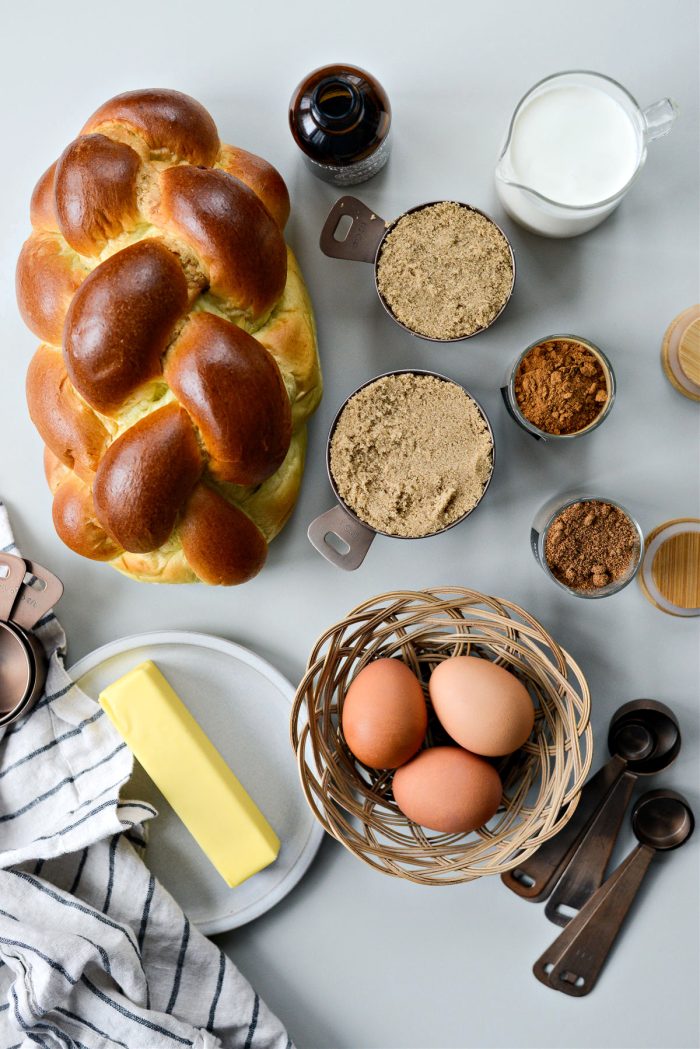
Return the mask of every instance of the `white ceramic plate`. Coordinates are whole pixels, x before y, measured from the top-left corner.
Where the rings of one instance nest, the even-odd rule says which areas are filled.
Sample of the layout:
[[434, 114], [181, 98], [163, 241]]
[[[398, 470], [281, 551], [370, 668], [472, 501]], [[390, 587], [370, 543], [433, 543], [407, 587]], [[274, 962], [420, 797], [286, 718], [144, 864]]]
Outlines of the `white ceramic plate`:
[[261, 658], [239, 645], [205, 634], [163, 631], [123, 638], [99, 648], [76, 663], [69, 672], [83, 690], [96, 701], [102, 689], [146, 659], [156, 663], [268, 819], [283, 844], [276, 862], [234, 889], [228, 887], [144, 771], [136, 766], [129, 794], [153, 803], [160, 815], [148, 823], [149, 842], [143, 859], [204, 935], [212, 935], [241, 926], [266, 912], [290, 892], [307, 870], [323, 838], [323, 829], [315, 820], [303, 796], [289, 739], [289, 718], [294, 689], [282, 675]]

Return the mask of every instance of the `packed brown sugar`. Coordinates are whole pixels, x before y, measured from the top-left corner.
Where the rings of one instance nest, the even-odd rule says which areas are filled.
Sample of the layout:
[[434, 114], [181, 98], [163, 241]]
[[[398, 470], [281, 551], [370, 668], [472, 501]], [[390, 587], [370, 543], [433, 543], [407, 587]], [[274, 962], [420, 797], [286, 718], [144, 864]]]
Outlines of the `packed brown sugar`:
[[400, 218], [385, 238], [377, 267], [377, 280], [379, 292], [397, 319], [412, 331], [430, 338], [446, 340], [466, 337], [490, 325], [503, 308], [511, 293], [513, 281], [512, 255], [507, 240], [495, 224], [485, 216], [458, 203], [443, 201], [410, 213]]
[[360, 519], [378, 531], [401, 537], [418, 537], [432, 534], [461, 518], [478, 503], [488, 482], [493, 465], [493, 446], [490, 430], [476, 402], [459, 385], [430, 376], [405, 373], [383, 377], [363, 388], [347, 402], [332, 436], [330, 452], [330, 467], [339, 495]]

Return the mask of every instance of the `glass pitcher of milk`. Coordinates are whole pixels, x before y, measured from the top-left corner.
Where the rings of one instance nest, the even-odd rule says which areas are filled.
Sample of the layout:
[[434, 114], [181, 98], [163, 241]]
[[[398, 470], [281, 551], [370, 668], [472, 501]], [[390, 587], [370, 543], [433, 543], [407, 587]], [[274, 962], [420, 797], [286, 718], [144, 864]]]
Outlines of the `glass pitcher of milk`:
[[620, 202], [646, 162], [647, 142], [668, 134], [677, 116], [677, 106], [671, 99], [665, 98], [642, 110], [626, 89], [608, 76], [586, 71], [571, 71], [551, 76], [537, 83], [517, 104], [496, 169], [496, 189], [503, 207], [511, 217], [532, 232], [551, 237], [571, 237], [590, 230], [604, 220]]

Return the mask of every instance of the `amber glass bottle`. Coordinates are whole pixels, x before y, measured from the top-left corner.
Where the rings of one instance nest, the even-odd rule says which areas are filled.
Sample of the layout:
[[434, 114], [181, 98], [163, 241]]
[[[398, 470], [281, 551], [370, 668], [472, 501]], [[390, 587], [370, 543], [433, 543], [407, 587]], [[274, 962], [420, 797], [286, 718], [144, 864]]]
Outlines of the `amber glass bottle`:
[[289, 113], [291, 131], [313, 173], [325, 181], [344, 186], [360, 183], [369, 179], [383, 167], [389, 156], [389, 135], [391, 112], [389, 100], [381, 84], [365, 70], [349, 65], [339, 64], [322, 67], [309, 74], [298, 86], [292, 96]]

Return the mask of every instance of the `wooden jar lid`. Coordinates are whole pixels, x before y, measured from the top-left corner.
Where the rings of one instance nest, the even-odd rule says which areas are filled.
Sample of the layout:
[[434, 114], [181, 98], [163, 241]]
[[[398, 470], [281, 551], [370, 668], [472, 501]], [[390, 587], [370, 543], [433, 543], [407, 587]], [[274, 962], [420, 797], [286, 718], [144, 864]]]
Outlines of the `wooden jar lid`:
[[641, 587], [648, 600], [662, 611], [672, 615], [686, 617], [700, 615], [700, 518], [681, 518], [666, 522], [652, 531], [645, 539], [645, 552], [639, 576]]
[[674, 387], [683, 395], [693, 400], [700, 401], [700, 305], [694, 305], [685, 310], [672, 321], [664, 335], [661, 354], [664, 372]]

